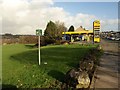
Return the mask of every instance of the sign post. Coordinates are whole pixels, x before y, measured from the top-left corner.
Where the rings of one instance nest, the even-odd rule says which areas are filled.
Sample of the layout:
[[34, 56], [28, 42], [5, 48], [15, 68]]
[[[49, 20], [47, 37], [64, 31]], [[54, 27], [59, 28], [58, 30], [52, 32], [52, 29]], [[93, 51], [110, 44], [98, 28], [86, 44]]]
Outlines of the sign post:
[[38, 35], [38, 42], [39, 54], [38, 52], [39, 56], [39, 66], [41, 64], [40, 51], [40, 37], [42, 34], [42, 30], [41, 29], [37, 29], [36, 32], [37, 37]]

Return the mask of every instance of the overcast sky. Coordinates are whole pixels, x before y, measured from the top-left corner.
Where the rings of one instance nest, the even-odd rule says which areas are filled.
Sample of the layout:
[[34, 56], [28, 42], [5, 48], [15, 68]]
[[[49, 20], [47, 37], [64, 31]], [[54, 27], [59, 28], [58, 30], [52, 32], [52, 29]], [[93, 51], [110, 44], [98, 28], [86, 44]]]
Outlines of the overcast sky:
[[92, 24], [94, 20], [98, 20], [99, 19], [101, 23], [101, 29], [102, 31], [109, 30], [118, 30], [118, 3], [116, 2], [56, 2], [52, 0], [0, 0], [0, 15], [2, 15], [2, 19], [0, 16], [0, 25], [2, 22], [2, 33], [22, 34], [35, 34], [35, 30], [39, 28], [41, 28], [43, 31], [50, 20], [54, 21], [58, 21], [58, 20], [65, 23], [65, 25], [68, 29], [73, 24], [76, 30], [79, 26], [82, 26], [86, 28], [91, 30], [92, 28]]

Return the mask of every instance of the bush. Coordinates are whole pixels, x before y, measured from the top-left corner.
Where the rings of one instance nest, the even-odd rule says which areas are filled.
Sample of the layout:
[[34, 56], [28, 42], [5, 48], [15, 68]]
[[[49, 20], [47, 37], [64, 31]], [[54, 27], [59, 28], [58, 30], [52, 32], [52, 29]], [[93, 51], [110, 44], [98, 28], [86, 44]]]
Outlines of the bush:
[[45, 38], [46, 37], [42, 36], [40, 38], [40, 45], [42, 46], [46, 46], [47, 44], [45, 40]]
[[[45, 41], [45, 37], [43, 36], [41, 36], [40, 39], [40, 46], [46, 46], [47, 44]], [[37, 43], [34, 45], [38, 47], [38, 40]]]
[[55, 40], [50, 38], [46, 36], [45, 36], [44, 40], [45, 38], [45, 43], [47, 44], [51, 44], [55, 43]]

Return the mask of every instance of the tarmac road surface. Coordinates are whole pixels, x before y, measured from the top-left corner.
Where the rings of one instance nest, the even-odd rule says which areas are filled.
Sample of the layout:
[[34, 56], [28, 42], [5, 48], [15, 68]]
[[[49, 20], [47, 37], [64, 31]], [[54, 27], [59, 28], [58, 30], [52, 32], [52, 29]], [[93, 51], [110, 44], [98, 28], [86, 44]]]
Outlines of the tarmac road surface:
[[97, 79], [96, 77], [95, 82], [94, 89], [97, 90], [101, 88], [106, 88], [107, 90], [111, 89], [116, 90], [116, 89], [118, 90], [120, 89], [120, 85], [119, 81], [120, 82], [119, 78], [120, 74], [120, 65], [119, 67], [120, 63], [119, 56], [118, 50], [119, 52], [118, 43], [108, 41], [104, 40], [101, 40], [101, 43], [100, 43], [104, 51], [104, 53], [100, 60], [101, 60], [100, 65], [100, 67], [99, 65], [95, 74], [96, 76], [97, 74]]

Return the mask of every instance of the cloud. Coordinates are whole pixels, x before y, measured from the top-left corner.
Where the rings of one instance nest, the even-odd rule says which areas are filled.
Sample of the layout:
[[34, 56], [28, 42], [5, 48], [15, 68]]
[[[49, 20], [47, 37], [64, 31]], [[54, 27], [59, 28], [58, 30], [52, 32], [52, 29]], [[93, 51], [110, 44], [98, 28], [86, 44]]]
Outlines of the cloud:
[[103, 31], [107, 30], [108, 31], [113, 30], [118, 31], [118, 19], [106, 19], [108, 20], [104, 19], [106, 20], [101, 20], [101, 30]]
[[[2, 1], [0, 0], [0, 12], [2, 15], [2, 19], [0, 19], [1, 20], [2, 20], [3, 29], [2, 32], [4, 33], [21, 34], [35, 34], [35, 30], [39, 28], [43, 29], [44, 30], [47, 24], [50, 20], [54, 21], [58, 21], [64, 22], [68, 29], [71, 26], [69, 25], [74, 25], [75, 27], [75, 29], [82, 25], [84, 27], [87, 29], [92, 29], [92, 22], [97, 19], [99, 18], [94, 15], [91, 15], [87, 14], [79, 13], [73, 16], [72, 16], [70, 12], [66, 12], [62, 7], [55, 7], [54, 4], [53, 0], [2, 0]], [[106, 27], [106, 25], [111, 25], [115, 24], [116, 26], [117, 22], [116, 19], [111, 19], [109, 20], [101, 20], [101, 22], [102, 26]], [[2, 12], [1, 10], [2, 8]]]
[[2, 30], [1, 32], [2, 28], [2, 17], [0, 17], [0, 33], [2, 33]]

